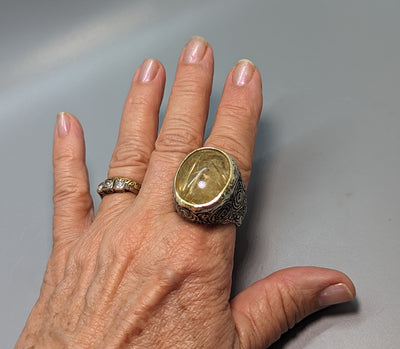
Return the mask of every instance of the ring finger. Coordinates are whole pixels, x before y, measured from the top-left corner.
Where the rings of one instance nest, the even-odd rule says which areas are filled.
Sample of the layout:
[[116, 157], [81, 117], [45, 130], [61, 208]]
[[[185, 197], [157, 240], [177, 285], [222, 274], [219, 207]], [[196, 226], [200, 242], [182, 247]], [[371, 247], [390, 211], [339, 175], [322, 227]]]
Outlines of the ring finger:
[[[156, 60], [147, 58], [137, 70], [134, 75], [131, 87], [126, 100], [120, 124], [119, 136], [109, 166], [108, 177], [110, 178], [115, 176], [129, 178], [141, 184], [147, 169], [147, 164], [154, 147], [158, 125], [158, 115], [163, 95], [165, 82], [165, 72], [161, 63]], [[122, 194], [106, 195], [103, 200], [102, 206], [108, 206], [111, 201], [114, 208], [122, 205], [115, 205], [117, 200], [124, 202], [131, 202], [135, 196], [130, 194]]]

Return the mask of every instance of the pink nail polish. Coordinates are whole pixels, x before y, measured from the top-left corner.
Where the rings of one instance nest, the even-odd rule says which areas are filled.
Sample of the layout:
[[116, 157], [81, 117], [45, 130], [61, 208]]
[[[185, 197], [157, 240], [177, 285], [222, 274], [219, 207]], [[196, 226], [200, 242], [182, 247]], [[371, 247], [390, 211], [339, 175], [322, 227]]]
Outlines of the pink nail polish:
[[206, 51], [207, 45], [207, 41], [203, 38], [199, 36], [193, 36], [189, 41], [186, 46], [184, 50], [183, 61], [187, 63], [196, 63], [200, 62], [204, 55]]
[[319, 295], [318, 299], [320, 307], [324, 307], [336, 304], [347, 302], [353, 300], [354, 296], [348, 287], [343, 283], [339, 283], [330, 286], [324, 289]]
[[70, 127], [70, 117], [68, 113], [64, 112], [60, 112], [57, 116], [57, 132], [60, 137], [64, 137], [69, 133]]
[[143, 61], [140, 71], [139, 78], [140, 82], [149, 82], [153, 80], [156, 76], [159, 69], [159, 65], [157, 61], [153, 59], [149, 58], [148, 58]]
[[254, 65], [251, 61], [246, 59], [241, 59], [236, 65], [233, 72], [233, 83], [239, 86], [242, 86], [248, 83], [251, 79], [255, 70], [255, 66]]

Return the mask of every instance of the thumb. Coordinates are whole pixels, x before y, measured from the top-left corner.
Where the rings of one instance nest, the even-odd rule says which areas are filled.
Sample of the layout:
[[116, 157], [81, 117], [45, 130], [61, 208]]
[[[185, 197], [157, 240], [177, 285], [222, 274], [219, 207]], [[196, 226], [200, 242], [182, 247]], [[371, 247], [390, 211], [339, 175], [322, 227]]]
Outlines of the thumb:
[[282, 334], [308, 315], [330, 305], [351, 301], [355, 296], [355, 288], [351, 280], [344, 274], [335, 270], [313, 267], [296, 267], [279, 271], [255, 283], [236, 296], [231, 302], [232, 315], [235, 321], [240, 347], [245, 349], [258, 348], [263, 349], [275, 342]]

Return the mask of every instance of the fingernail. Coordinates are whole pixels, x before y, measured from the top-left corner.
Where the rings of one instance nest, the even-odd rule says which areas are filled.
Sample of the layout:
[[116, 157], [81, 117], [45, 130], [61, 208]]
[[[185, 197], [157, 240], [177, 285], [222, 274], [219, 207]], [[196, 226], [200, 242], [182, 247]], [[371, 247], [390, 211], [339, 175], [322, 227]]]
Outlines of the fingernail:
[[318, 301], [320, 306], [323, 307], [346, 302], [351, 301], [354, 297], [354, 296], [348, 287], [343, 283], [337, 283], [339, 284], [332, 285], [324, 289], [319, 295]]
[[190, 39], [185, 48], [183, 57], [183, 61], [187, 63], [198, 63], [203, 57], [205, 53], [207, 46], [207, 41], [203, 38], [199, 36], [195, 36]]
[[251, 79], [255, 70], [255, 66], [254, 65], [251, 61], [246, 59], [239, 60], [235, 67], [233, 73], [233, 83], [239, 86], [242, 86], [248, 83]]
[[60, 112], [57, 116], [57, 131], [59, 136], [62, 137], [66, 136], [69, 132], [70, 128], [70, 118], [69, 114], [64, 112]]
[[153, 80], [156, 76], [159, 68], [159, 65], [157, 61], [153, 59], [149, 58], [148, 58], [143, 61], [140, 71], [139, 78], [140, 82], [149, 82]]

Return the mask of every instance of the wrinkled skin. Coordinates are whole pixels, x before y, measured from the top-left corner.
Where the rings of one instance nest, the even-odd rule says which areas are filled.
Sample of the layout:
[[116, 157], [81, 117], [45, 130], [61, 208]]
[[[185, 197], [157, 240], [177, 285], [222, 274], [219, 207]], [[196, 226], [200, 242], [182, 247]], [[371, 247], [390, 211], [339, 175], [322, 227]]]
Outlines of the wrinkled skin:
[[172, 182], [177, 167], [186, 154], [203, 145], [221, 148], [233, 156], [237, 162], [246, 185], [249, 181], [257, 126], [262, 106], [261, 77], [256, 67], [249, 62], [239, 62], [228, 75], [213, 128], [207, 140], [203, 141], [213, 74], [213, 51], [202, 38], [192, 38], [185, 47], [179, 59], [176, 75], [162, 128], [157, 136], [158, 114], [165, 83], [165, 70], [157, 60], [146, 60], [135, 73], [122, 116], [118, 141], [110, 163], [108, 175], [132, 178], [143, 184], [139, 194], [126, 193], [106, 195], [94, 217], [85, 160], [83, 132], [78, 120], [70, 113], [59, 114], [54, 136], [54, 245], [38, 300], [17, 343], [16, 348], [264, 348], [279, 338], [281, 334], [309, 314], [331, 304], [352, 300], [355, 294], [354, 286], [347, 276], [337, 271], [311, 267], [291, 268], [277, 272], [254, 284], [230, 301], [230, 297], [235, 237], [234, 225], [212, 226], [194, 224], [184, 220], [175, 213], [172, 197]]

